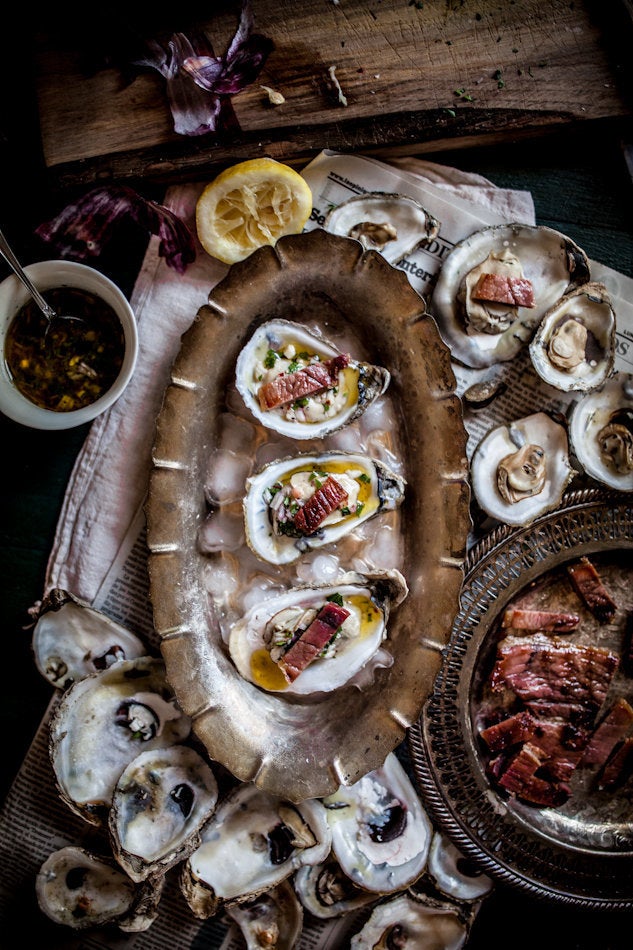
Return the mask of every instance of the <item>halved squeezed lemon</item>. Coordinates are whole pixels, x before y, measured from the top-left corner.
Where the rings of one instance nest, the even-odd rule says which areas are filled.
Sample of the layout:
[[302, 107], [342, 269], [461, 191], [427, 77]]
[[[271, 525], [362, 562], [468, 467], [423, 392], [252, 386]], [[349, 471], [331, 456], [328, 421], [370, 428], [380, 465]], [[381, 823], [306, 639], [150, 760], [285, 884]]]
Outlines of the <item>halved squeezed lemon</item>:
[[301, 232], [312, 211], [312, 191], [299, 173], [289, 166], [269, 158], [257, 158], [236, 164], [224, 170], [202, 191], [196, 206], [196, 227], [199, 240], [207, 253], [225, 263], [232, 264], [245, 258], [256, 249], [265, 245], [274, 245], [281, 236]]

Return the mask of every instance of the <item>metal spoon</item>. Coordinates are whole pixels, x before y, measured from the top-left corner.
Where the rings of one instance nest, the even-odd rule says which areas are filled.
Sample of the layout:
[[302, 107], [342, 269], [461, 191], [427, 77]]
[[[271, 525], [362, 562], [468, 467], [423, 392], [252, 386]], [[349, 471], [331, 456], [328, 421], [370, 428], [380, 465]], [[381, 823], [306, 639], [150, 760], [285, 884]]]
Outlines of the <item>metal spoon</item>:
[[62, 314], [58, 314], [46, 301], [25, 272], [22, 267], [1, 230], [0, 232], [0, 252], [11, 268], [27, 289], [46, 318], [47, 324], [45, 335], [48, 333], [52, 322], [56, 319], [82, 321], [80, 317]]

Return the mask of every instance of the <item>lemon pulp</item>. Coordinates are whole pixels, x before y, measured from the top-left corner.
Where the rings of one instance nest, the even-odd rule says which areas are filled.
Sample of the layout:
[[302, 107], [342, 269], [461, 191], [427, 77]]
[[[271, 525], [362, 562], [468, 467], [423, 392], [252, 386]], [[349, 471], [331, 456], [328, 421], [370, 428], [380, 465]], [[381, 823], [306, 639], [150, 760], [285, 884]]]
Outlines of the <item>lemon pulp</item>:
[[257, 248], [267, 245], [274, 245], [281, 236], [301, 232], [312, 211], [312, 193], [306, 181], [291, 167], [272, 159], [258, 158], [239, 163], [226, 169], [203, 189], [196, 206], [196, 229], [201, 245], [208, 254], [228, 264], [242, 260]]

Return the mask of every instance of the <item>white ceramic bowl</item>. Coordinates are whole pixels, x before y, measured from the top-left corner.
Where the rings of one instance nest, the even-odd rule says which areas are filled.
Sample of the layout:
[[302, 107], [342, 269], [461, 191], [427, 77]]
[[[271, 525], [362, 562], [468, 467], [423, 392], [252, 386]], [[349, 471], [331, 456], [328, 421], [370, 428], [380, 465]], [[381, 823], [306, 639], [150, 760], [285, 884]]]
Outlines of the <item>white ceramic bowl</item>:
[[[115, 403], [121, 395], [129, 382], [135, 368], [138, 352], [138, 333], [134, 313], [124, 294], [110, 279], [91, 267], [77, 262], [57, 260], [39, 262], [28, 265], [23, 269], [46, 298], [46, 290], [63, 287], [73, 287], [94, 294], [112, 307], [120, 319], [124, 335], [125, 353], [120, 372], [110, 389], [90, 405], [67, 412], [59, 412], [39, 407], [22, 394], [13, 382], [4, 358], [0, 359], [0, 412], [18, 423], [34, 428], [52, 430], [68, 429], [91, 421]], [[0, 284], [0, 348], [3, 354], [7, 330], [13, 318], [30, 298], [29, 291], [13, 273]]]

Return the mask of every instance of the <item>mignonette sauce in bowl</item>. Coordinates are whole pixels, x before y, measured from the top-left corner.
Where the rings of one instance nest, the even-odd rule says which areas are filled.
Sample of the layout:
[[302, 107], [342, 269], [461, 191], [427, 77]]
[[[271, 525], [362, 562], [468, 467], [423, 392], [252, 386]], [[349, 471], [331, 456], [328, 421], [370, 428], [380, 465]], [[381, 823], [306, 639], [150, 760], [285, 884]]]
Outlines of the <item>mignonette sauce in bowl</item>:
[[138, 336], [135, 316], [123, 292], [107, 277], [89, 266], [71, 261], [58, 260], [34, 263], [25, 267], [26, 273], [56, 313], [79, 318], [71, 320], [56, 318], [50, 322], [18, 278], [12, 274], [0, 284], [0, 339], [3, 357], [0, 363], [0, 411], [18, 423], [38, 429], [67, 429], [91, 421], [115, 403], [130, 381], [138, 356]]

